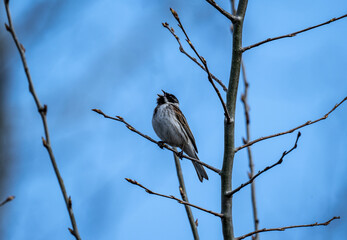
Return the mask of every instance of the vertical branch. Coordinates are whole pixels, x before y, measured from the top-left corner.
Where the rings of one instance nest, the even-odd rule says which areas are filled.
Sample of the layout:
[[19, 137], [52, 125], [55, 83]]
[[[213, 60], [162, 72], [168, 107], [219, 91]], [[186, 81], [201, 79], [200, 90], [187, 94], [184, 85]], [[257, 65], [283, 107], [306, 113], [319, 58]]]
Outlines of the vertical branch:
[[[241, 97], [241, 101], [243, 102], [245, 115], [246, 123], [246, 139], [243, 139], [244, 144], [248, 143], [250, 140], [250, 119], [249, 112], [248, 97], [248, 93], [249, 83], [248, 83], [246, 74], [245, 67], [242, 60], [242, 74], [244, 82], [244, 86], [245, 90]], [[258, 217], [256, 200], [255, 191], [255, 182], [251, 182], [251, 197], [253, 213], [254, 223], [254, 229], [256, 232], [259, 228], [259, 221]], [[249, 179], [253, 178], [254, 174], [254, 166], [251, 148], [252, 147], [247, 147], [247, 151], [248, 155], [250, 172], [249, 173]], [[254, 240], [259, 240], [259, 235], [260, 234], [256, 233]]]
[[[175, 162], [176, 169], [177, 175], [179, 182], [179, 188], [181, 196], [183, 201], [188, 202], [188, 198], [185, 186], [183, 175], [181, 167], [180, 160], [177, 155], [178, 154], [173, 153], [174, 158]], [[194, 240], [199, 240], [199, 237], [197, 228], [197, 224], [195, 223], [193, 214], [191, 209], [190, 206], [186, 205], [184, 205], [187, 215], [190, 225], [194, 238]], [[174, 148], [175, 150], [177, 149], [175, 148]]]
[[[249, 113], [248, 96], [248, 92], [249, 84], [247, 80], [246, 70], [245, 67], [243, 59], [241, 61], [241, 66], [242, 74], [244, 82], [244, 88], [245, 90], [241, 97], [241, 101], [243, 102], [245, 115], [246, 127], [246, 139], [243, 139], [244, 143], [244, 144], [249, 142], [250, 140], [250, 117]], [[252, 182], [251, 187], [251, 198], [253, 214], [254, 224], [254, 228], [256, 232], [259, 228], [259, 221], [258, 217], [257, 208], [255, 188], [255, 182]], [[250, 172], [249, 173], [249, 178], [251, 179], [254, 175], [254, 166], [251, 148], [249, 147], [248, 146], [247, 151], [248, 155]], [[236, 14], [235, 1], [236, 0], [231, 0], [231, 4], [232, 14], [234, 15]], [[259, 240], [259, 235], [260, 234], [256, 233], [254, 240]], [[233, 33], [233, 26], [231, 23], [231, 30]]]
[[237, 21], [234, 21], [234, 29], [233, 40], [232, 57], [228, 91], [227, 94], [227, 109], [231, 118], [230, 122], [225, 121], [224, 126], [224, 147], [223, 166], [221, 172], [221, 212], [223, 215], [222, 221], [223, 235], [225, 240], [234, 240], [234, 234], [232, 218], [232, 196], [227, 195], [232, 191], [232, 174], [235, 151], [234, 147], [235, 145], [234, 139], [235, 139], [234, 133], [235, 121], [235, 112], [237, 93], [242, 57], [242, 35], [243, 23], [248, 1], [249, 0], [240, 0], [237, 11], [236, 16]]
[[15, 33], [9, 8], [9, 0], [4, 0], [8, 21], [9, 25], [5, 24], [6, 29], [11, 35], [15, 43], [20, 55], [28, 82], [30, 92], [35, 102], [38, 111], [41, 117], [43, 125], [45, 137], [46, 138], [42, 137], [42, 142], [48, 153], [56, 176], [68, 211], [73, 229], [68, 228], [70, 232], [77, 240], [81, 240], [78, 230], [72, 207], [71, 197], [68, 197], [64, 183], [59, 171], [51, 145], [46, 115], [47, 113], [47, 106], [41, 104], [35, 90], [25, 56], [25, 49], [18, 39]]

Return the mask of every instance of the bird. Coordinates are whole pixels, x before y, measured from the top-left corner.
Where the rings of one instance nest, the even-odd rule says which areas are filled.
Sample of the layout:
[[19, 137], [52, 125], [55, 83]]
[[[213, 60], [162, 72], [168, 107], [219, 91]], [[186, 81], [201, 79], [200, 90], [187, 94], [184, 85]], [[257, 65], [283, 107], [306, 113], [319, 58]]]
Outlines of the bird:
[[[181, 159], [184, 151], [189, 157], [199, 160], [197, 155], [198, 151], [193, 134], [192, 133], [185, 117], [179, 107], [179, 102], [177, 98], [172, 94], [166, 92], [162, 90], [163, 94], [164, 95], [158, 94], [157, 102], [157, 106], [155, 107], [152, 119], [152, 125], [155, 132], [157, 136], [162, 140], [157, 143], [162, 148], [165, 143], [173, 147], [179, 147], [182, 151], [178, 154]], [[192, 161], [197, 174], [200, 181], [203, 182], [203, 178], [204, 179], [208, 180], [208, 176], [203, 166], [197, 162]]]

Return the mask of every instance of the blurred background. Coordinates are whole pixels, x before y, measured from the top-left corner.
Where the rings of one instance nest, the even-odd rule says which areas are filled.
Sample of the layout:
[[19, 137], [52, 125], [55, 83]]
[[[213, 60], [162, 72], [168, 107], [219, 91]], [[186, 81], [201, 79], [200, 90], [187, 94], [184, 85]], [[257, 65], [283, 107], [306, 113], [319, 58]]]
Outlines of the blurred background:
[[[48, 121], [53, 150], [68, 192], [72, 197], [74, 211], [82, 239], [193, 239], [184, 208], [173, 201], [149, 195], [141, 189], [126, 182], [124, 178], [132, 178], [153, 190], [165, 194], [179, 196], [178, 185], [172, 153], [161, 149], [125, 128], [122, 124], [106, 119], [90, 110], [97, 107], [110, 115], [120, 115], [140, 131], [158, 140], [150, 124], [156, 101], [156, 94], [162, 89], [176, 95], [195, 136], [201, 160], [218, 168], [222, 167], [223, 145], [223, 112], [218, 99], [203, 71], [179, 51], [176, 41], [160, 23], [167, 21], [174, 28], [184, 44], [184, 38], [169, 10], [170, 6], [177, 11], [196, 48], [207, 60], [210, 70], [227, 85], [231, 58], [231, 36], [229, 21], [204, 1], [114, 1], [110, 0], [88, 1], [11, 1], [10, 5], [16, 31], [25, 48], [32, 77], [41, 102], [48, 105]], [[0, 239], [8, 240], [37, 239], [74, 239], [67, 230], [70, 222], [48, 155], [41, 142], [43, 131], [42, 124], [31, 96], [17, 49], [2, 24], [7, 21], [3, 2], [0, 9], [1, 28], [0, 33], [0, 126], [1, 130], [0, 161], [0, 202], [10, 195], [16, 195], [15, 200], [0, 208]], [[346, 75], [347, 57], [347, 18], [291, 38], [275, 41], [246, 52], [244, 58], [250, 85], [249, 94], [252, 139], [290, 129], [309, 120], [320, 118], [347, 95]], [[256, 184], [260, 228], [324, 222], [334, 216], [343, 217], [327, 227], [288, 230], [284, 232], [262, 233], [260, 239], [342, 239], [347, 233], [347, 174], [346, 148], [347, 144], [347, 104], [343, 103], [328, 119], [303, 129], [298, 148], [285, 158], [284, 163], [258, 178]], [[267, 1], [250, 1], [246, 16], [243, 41], [246, 46], [268, 38], [290, 33], [347, 13], [347, 2], [343, 0], [325, 1]], [[184, 159], [182, 163], [189, 199], [193, 203], [214, 211], [220, 211], [220, 178], [208, 169], [210, 180], [200, 184], [190, 161]], [[295, 133], [256, 144], [252, 147], [256, 172], [278, 160], [283, 152], [291, 148], [296, 137]], [[236, 237], [253, 230], [250, 191], [248, 186], [235, 195], [233, 210]], [[194, 217], [198, 218], [200, 239], [222, 239], [220, 219], [193, 208]], [[235, 187], [247, 180], [248, 164], [246, 149], [236, 154], [233, 183]], [[245, 132], [243, 107], [238, 97], [236, 123], [237, 145], [241, 145]], [[221, 6], [230, 10], [229, 1], [219, 1]], [[244, 90], [240, 81], [239, 94]]]

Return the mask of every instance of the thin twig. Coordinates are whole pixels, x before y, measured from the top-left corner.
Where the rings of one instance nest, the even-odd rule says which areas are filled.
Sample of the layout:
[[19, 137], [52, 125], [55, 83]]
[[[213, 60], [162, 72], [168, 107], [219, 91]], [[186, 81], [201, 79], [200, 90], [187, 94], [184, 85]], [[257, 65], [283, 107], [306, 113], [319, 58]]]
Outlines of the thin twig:
[[221, 95], [212, 78], [212, 76], [208, 68], [206, 60], [201, 56], [199, 54], [192, 43], [184, 28], [176, 11], [171, 8], [170, 9], [172, 14], [178, 23], [178, 27], [179, 26], [186, 37], [186, 40], [189, 45], [196, 55], [200, 60], [204, 66], [208, 75], [208, 79], [209, 81], [212, 85], [214, 89], [217, 94], [220, 101], [223, 107], [225, 116], [226, 117], [226, 121], [229, 123], [231, 122], [231, 118], [229, 114], [228, 110], [224, 101]]
[[136, 185], [144, 189], [147, 193], [159, 196], [170, 199], [176, 200], [178, 203], [190, 206], [196, 208], [200, 210], [211, 214], [222, 218], [223, 216], [222, 214], [208, 210], [198, 206], [182, 200], [172, 195], [166, 195], [158, 193], [155, 192], [145, 187], [136, 181], [128, 178], [124, 178], [130, 183]]
[[72, 235], [78, 240], [82, 239], [79, 234], [76, 222], [73, 211], [70, 197], [68, 197], [64, 183], [59, 171], [52, 149], [49, 134], [46, 116], [47, 112], [47, 106], [45, 105], [42, 106], [36, 93], [34, 87], [29, 70], [25, 56], [25, 49], [18, 39], [15, 33], [9, 8], [9, 1], [5, 0], [5, 6], [9, 25], [5, 24], [6, 29], [11, 35], [15, 43], [20, 54], [24, 69], [28, 82], [29, 86], [29, 90], [33, 97], [36, 104], [37, 109], [41, 117], [45, 134], [45, 138], [42, 137], [42, 142], [48, 153], [52, 164], [54, 169], [55, 174], [59, 183], [60, 188], [63, 195], [64, 199], [69, 215], [73, 229], [69, 229]]
[[233, 15], [236, 15], [236, 11], [235, 0], [231, 0], [231, 4], [232, 12]]
[[[244, 92], [241, 96], [241, 100], [243, 104], [244, 108], [245, 117], [246, 125], [246, 139], [243, 139], [244, 143], [245, 144], [249, 142], [250, 138], [250, 117], [248, 99], [248, 94], [249, 84], [247, 80], [246, 72], [244, 64], [242, 59], [241, 67], [244, 83]], [[257, 231], [259, 228], [259, 220], [257, 210], [256, 195], [255, 184], [254, 180], [251, 184], [251, 198], [253, 213], [254, 226], [254, 230]], [[254, 165], [251, 147], [249, 147], [251, 146], [247, 147], [247, 151], [248, 155], [250, 172], [249, 173], [249, 179], [252, 179], [254, 176]], [[259, 240], [259, 235], [258, 232], [255, 236], [254, 240]]]
[[[99, 109], [93, 109], [91, 110], [105, 117], [106, 118], [114, 120], [122, 123], [130, 130], [136, 133], [150, 141], [156, 144], [160, 147], [166, 148], [167, 149], [175, 153], [175, 154], [179, 154], [179, 152], [166, 144], [161, 144], [157, 141], [147, 135], [144, 134], [139, 131], [132, 126], [121, 117], [119, 116], [113, 117], [109, 116], [104, 113]], [[220, 174], [220, 170], [201, 161], [197, 159], [190, 157], [186, 155], [183, 155], [182, 157], [196, 162], [217, 173]]]
[[[206, 70], [204, 66], [200, 63], [198, 62], [196, 58], [192, 57], [191, 55], [186, 52], [181, 43], [179, 38], [175, 33], [173, 28], [169, 26], [170, 25], [166, 22], [161, 24], [163, 25], [163, 27], [169, 30], [169, 31], [174, 37], [178, 43], [179, 44], [179, 48], [180, 52], [187, 56], [190, 59], [195, 63], [202, 69], [206, 72]], [[227, 87], [223, 84], [223, 82], [216, 77], [211, 73], [211, 77], [222, 87], [225, 92], [227, 91]]]
[[218, 5], [216, 3], [214, 0], [205, 0], [216, 9], [223, 15], [228, 18], [228, 19], [234, 23], [234, 22], [239, 21], [239, 18], [236, 16], [232, 14], [231, 14], [222, 8]]
[[320, 24], [310, 27], [304, 29], [299, 31], [284, 35], [272, 38], [269, 38], [267, 39], [252, 45], [242, 48], [243, 53], [244, 52], [248, 50], [266, 43], [269, 42], [280, 39], [285, 38], [293, 37], [297, 35], [298, 34], [314, 29], [319, 27], [322, 26], [326, 25], [330, 23], [344, 18], [347, 17], [347, 14], [346, 14], [339, 17], [330, 19], [330, 20]]
[[340, 106], [343, 102], [347, 100], [347, 97], [345, 97], [342, 101], [337, 104], [327, 113], [322, 117], [313, 121], [307, 121], [307, 122], [296, 127], [287, 131], [278, 133], [264, 137], [259, 138], [255, 140], [249, 142], [241, 146], [236, 148], [235, 151], [236, 152], [244, 148], [252, 145], [258, 142], [275, 137], [283, 135], [294, 132], [294, 131], [304, 127], [318, 122], [323, 120], [327, 119], [330, 114]]
[[[179, 156], [178, 158], [177, 154], [173, 153], [173, 155], [175, 163], [177, 175], [179, 182], [179, 190], [183, 201], [188, 202], [189, 202], [187, 193], [184, 181], [184, 179], [182, 171]], [[184, 205], [187, 215], [190, 225], [191, 229], [193, 234], [194, 240], [199, 240], [199, 236], [198, 232], [197, 225], [195, 222], [193, 214], [191, 209], [190, 206], [186, 205]]]
[[309, 227], [322, 226], [326, 226], [330, 224], [333, 220], [340, 219], [340, 217], [338, 216], [336, 216], [327, 221], [326, 222], [320, 223], [317, 222], [313, 224], [301, 225], [297, 225], [289, 226], [285, 227], [275, 228], [266, 229], [266, 228], [255, 231], [244, 235], [237, 238], [235, 239], [240, 240], [258, 233], [264, 232], [277, 231], [284, 231], [287, 229], [298, 228]]
[[277, 165], [281, 164], [283, 162], [283, 158], [295, 149], [297, 148], [297, 144], [299, 139], [302, 133], [298, 132], [296, 140], [294, 146], [288, 151], [284, 151], [281, 157], [277, 162], [270, 166], [268, 166], [261, 171], [260, 171], [251, 178], [247, 182], [242, 184], [238, 187], [236, 188], [232, 191], [228, 193], [227, 192], [227, 196], [231, 196], [242, 189], [243, 188], [251, 183], [259, 176], [265, 172], [271, 169]]
[[11, 201], [16, 197], [14, 196], [11, 196], [7, 197], [4, 201], [0, 203], [0, 207]]

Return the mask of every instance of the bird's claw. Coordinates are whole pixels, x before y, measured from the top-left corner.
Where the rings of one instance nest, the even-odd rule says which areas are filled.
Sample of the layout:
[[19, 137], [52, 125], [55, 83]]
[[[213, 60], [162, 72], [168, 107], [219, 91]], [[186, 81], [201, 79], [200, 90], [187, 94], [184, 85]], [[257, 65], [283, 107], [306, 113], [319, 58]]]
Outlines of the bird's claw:
[[163, 141], [158, 141], [158, 143], [157, 143], [160, 148], [163, 149], [165, 144], [165, 142]]
[[182, 151], [177, 153], [177, 156], [181, 159], [183, 159], [183, 149]]

